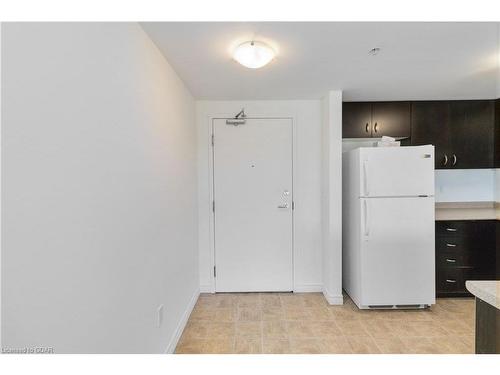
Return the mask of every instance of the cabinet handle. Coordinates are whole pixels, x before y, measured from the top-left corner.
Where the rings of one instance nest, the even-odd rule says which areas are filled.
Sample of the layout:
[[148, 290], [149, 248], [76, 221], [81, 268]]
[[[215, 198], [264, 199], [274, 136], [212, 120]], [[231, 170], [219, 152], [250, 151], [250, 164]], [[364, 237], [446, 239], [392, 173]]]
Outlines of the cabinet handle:
[[377, 131], [377, 125], [378, 127], [377, 121], [374, 126], [374, 128], [375, 134]]
[[448, 158], [446, 154], [444, 154], [443, 166], [446, 166], [448, 162]]
[[452, 166], [455, 166], [457, 162], [457, 158], [455, 154], [452, 155], [453, 159]]
[[455, 247], [458, 245], [454, 244], [446, 243], [446, 246], [449, 247]]
[[446, 231], [452, 232], [456, 232], [458, 230], [455, 228], [446, 228]]
[[458, 281], [451, 279], [446, 279], [446, 282], [451, 283], [455, 283]]
[[369, 123], [366, 123], [365, 128], [366, 133], [370, 132], [369, 131]]
[[447, 262], [452, 263], [456, 263], [456, 259], [451, 259], [447, 258], [446, 261]]

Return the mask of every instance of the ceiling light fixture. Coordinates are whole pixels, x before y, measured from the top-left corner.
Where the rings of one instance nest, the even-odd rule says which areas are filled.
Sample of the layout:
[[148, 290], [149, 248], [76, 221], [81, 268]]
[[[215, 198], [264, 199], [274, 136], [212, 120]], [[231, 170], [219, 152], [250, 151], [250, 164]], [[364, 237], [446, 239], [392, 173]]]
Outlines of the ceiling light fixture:
[[239, 63], [244, 66], [248, 68], [255, 69], [260, 68], [264, 66], [270, 62], [275, 56], [275, 51], [269, 46], [266, 43], [257, 41], [249, 41], [239, 45], [233, 53], [233, 58]]

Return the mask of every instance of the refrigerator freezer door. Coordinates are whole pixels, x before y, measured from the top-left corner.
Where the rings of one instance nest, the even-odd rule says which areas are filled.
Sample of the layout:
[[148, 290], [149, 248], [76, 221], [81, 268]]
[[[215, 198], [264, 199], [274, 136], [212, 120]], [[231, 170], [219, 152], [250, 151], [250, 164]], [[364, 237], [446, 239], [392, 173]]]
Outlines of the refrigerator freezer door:
[[362, 148], [360, 155], [361, 181], [360, 192], [362, 197], [380, 197], [434, 195], [434, 146], [418, 146], [416, 147], [396, 147]]
[[361, 235], [361, 297], [360, 304], [366, 307], [372, 305], [398, 305], [435, 304], [435, 261], [434, 222], [434, 197], [421, 198], [413, 197], [411, 198], [362, 198], [360, 203], [362, 228]]

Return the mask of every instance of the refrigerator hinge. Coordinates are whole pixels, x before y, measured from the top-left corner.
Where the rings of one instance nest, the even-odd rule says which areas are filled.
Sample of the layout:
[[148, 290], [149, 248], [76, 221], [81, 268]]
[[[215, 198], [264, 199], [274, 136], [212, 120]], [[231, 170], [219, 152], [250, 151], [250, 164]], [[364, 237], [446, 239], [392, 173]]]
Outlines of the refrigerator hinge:
[[292, 202], [292, 210], [296, 209], [295, 208], [295, 204], [293, 200]]
[[215, 200], [213, 200], [212, 206], [212, 210], [214, 214], [215, 212]]
[[213, 270], [214, 274], [214, 279], [216, 276], [216, 266], [214, 266]]
[[213, 147], [214, 145], [214, 134], [212, 134], [211, 137], [211, 143]]

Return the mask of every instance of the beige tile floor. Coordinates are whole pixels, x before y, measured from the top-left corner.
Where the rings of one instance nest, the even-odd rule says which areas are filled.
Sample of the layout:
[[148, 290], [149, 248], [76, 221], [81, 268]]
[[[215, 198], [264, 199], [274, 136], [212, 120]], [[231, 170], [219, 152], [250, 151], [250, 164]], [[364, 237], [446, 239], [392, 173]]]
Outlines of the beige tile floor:
[[247, 294], [201, 294], [176, 348], [176, 353], [289, 353], [410, 353], [462, 354], [474, 352], [474, 302], [473, 298], [438, 299], [437, 304], [426, 310], [360, 311], [347, 296], [343, 306], [329, 306], [321, 293], [251, 293]]

